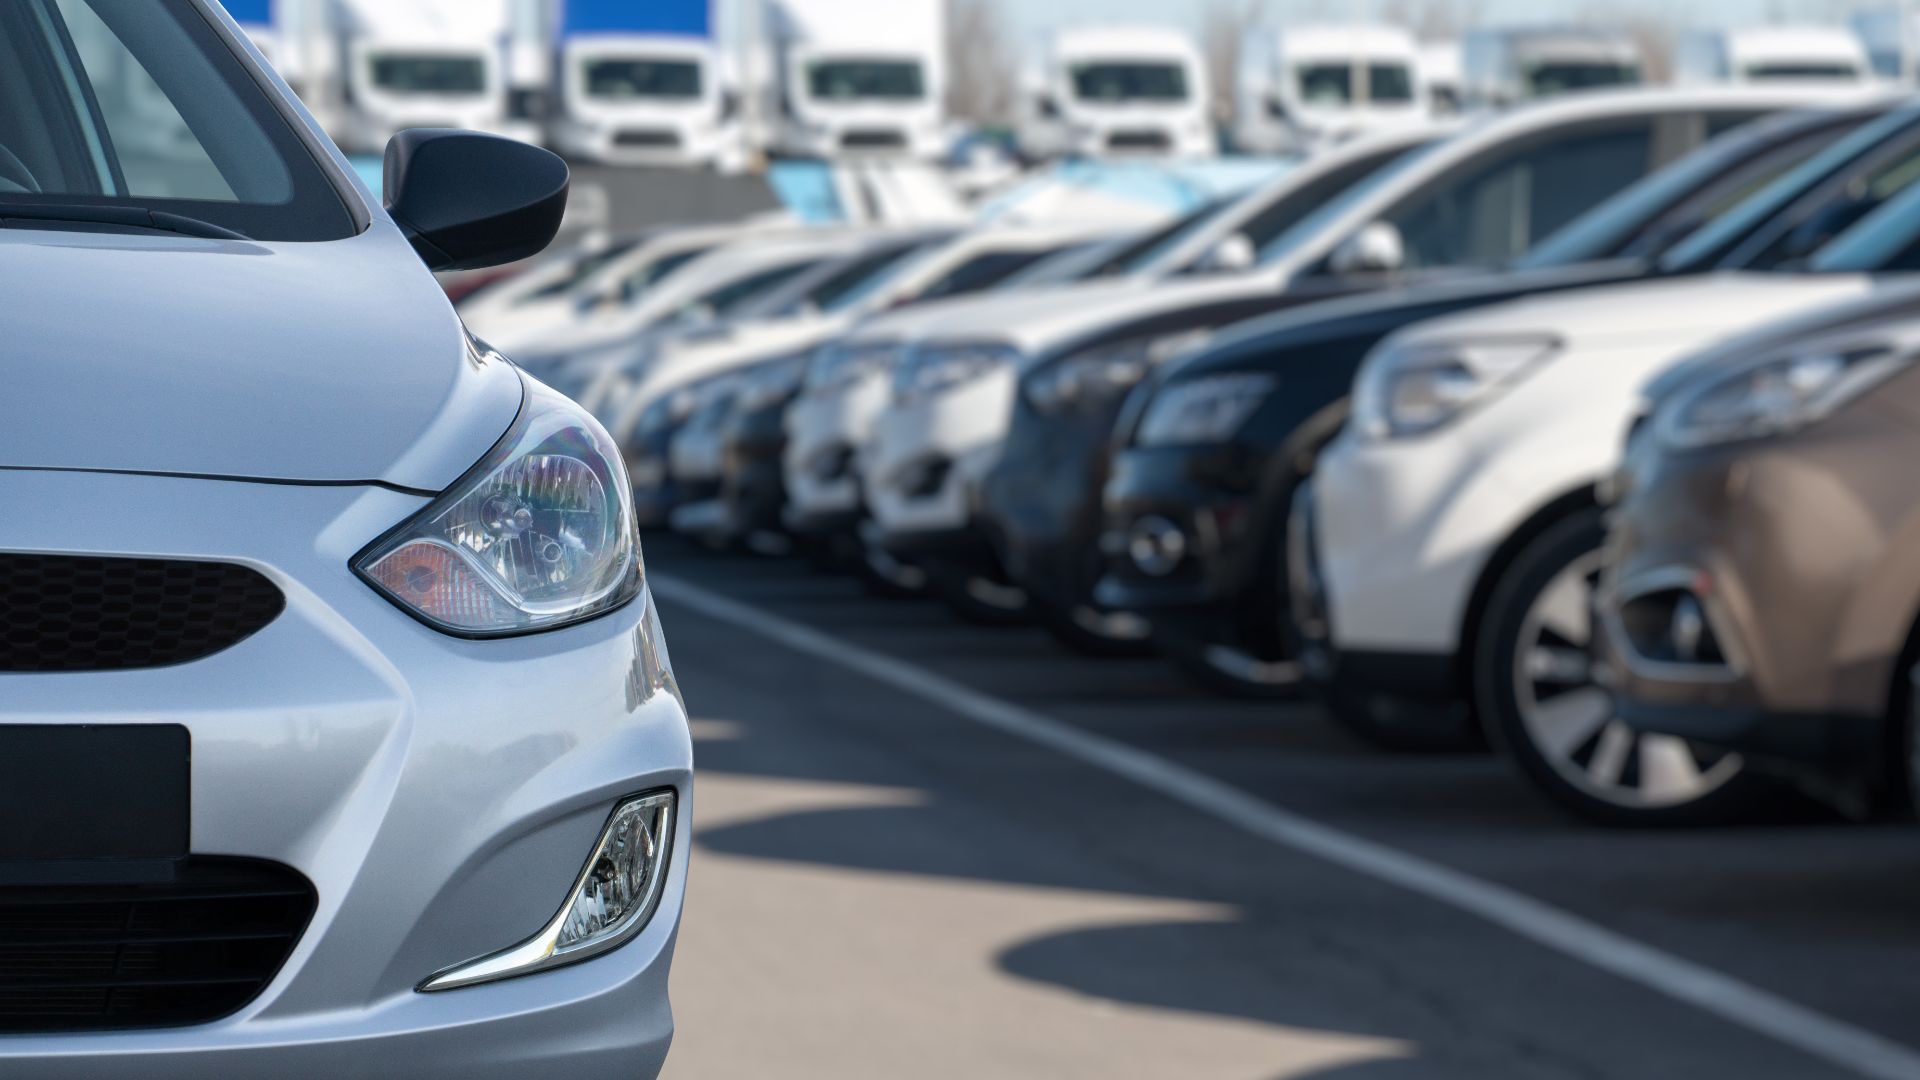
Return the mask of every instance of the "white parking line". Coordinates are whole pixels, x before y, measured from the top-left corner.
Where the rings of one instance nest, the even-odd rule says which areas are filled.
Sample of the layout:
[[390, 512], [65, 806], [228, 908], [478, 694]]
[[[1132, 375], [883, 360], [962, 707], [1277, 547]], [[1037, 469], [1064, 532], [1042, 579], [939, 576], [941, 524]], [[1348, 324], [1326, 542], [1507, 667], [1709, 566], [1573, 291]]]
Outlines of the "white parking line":
[[985, 694], [914, 665], [885, 656], [667, 575], [650, 574], [652, 591], [667, 600], [922, 699], [975, 722], [1065, 754], [1207, 814], [1261, 838], [1410, 891], [1489, 921], [1522, 937], [1862, 1075], [1887, 1080], [1920, 1080], [1920, 1054], [1891, 1040], [1795, 1004], [1749, 984], [1622, 935], [1513, 890], [1285, 811], [1234, 787], [1160, 757], [1087, 732]]

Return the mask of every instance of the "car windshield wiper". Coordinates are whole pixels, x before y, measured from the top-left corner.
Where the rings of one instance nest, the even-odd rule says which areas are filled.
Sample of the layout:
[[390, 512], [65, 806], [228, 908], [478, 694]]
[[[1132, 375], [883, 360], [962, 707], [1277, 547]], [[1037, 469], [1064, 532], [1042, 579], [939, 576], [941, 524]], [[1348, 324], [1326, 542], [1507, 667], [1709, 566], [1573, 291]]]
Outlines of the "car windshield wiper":
[[139, 207], [0, 202], [0, 227], [20, 227], [13, 222], [95, 224], [154, 230], [202, 238], [245, 241], [251, 238], [239, 232], [202, 220], [170, 212]]

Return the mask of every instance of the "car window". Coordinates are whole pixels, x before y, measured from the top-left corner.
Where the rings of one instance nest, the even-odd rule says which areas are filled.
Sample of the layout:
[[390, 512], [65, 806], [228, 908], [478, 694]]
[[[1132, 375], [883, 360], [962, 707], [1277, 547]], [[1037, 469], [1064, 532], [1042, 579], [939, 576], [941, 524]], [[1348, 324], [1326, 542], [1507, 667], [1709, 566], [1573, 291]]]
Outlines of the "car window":
[[1394, 210], [1387, 219], [1401, 231], [1408, 268], [1490, 266], [1506, 262], [1647, 173], [1652, 149], [1652, 123], [1645, 117], [1626, 123], [1563, 130], [1510, 148], [1426, 187], [1419, 195]]
[[672, 253], [646, 263], [621, 279], [620, 290], [623, 301], [630, 303], [644, 294], [655, 285], [686, 265], [710, 251], [712, 247], [698, 247]]
[[1787, 209], [1769, 219], [1755, 235], [1742, 242], [1721, 262], [1724, 267], [1756, 270], [1773, 269], [1814, 254], [1913, 186], [1920, 177], [1920, 130], [1911, 137], [1894, 140], [1813, 189]]
[[1819, 250], [1809, 261], [1809, 268], [1817, 273], [1866, 273], [1920, 270], [1920, 185], [1910, 185]]
[[922, 301], [962, 295], [991, 288], [1011, 276], [1029, 267], [1051, 254], [1049, 249], [983, 253], [955, 267], [922, 291], [916, 299]]
[[1357, 205], [1396, 178], [1419, 167], [1428, 154], [1447, 144], [1448, 140], [1439, 140], [1402, 152], [1385, 165], [1377, 168], [1338, 194], [1314, 208], [1291, 226], [1283, 230], [1268, 244], [1258, 247], [1258, 264], [1269, 265], [1283, 261], [1311, 243], [1328, 227], [1345, 214], [1350, 207]]
[[[1276, 238], [1298, 225], [1324, 205], [1363, 184], [1369, 176], [1382, 171], [1406, 154], [1405, 148], [1394, 148], [1357, 158], [1303, 184], [1295, 184], [1271, 204], [1249, 218], [1238, 230], [1259, 252], [1270, 245]], [[1198, 273], [1204, 264], [1196, 263], [1183, 268], [1185, 273]]]
[[357, 226], [339, 190], [269, 97], [197, 8], [183, 0], [0, 0], [0, 201], [17, 206], [43, 204], [164, 211], [264, 240], [324, 240], [352, 236]]

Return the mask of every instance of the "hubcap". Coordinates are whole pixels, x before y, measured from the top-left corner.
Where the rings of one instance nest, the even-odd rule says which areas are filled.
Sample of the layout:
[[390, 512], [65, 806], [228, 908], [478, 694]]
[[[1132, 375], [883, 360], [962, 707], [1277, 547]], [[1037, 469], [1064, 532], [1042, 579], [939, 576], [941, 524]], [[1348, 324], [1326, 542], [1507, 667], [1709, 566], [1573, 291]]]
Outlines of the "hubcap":
[[1566, 566], [1533, 600], [1517, 637], [1514, 671], [1516, 700], [1524, 734], [1535, 751], [1569, 784], [1589, 796], [1623, 808], [1664, 809], [1697, 801], [1724, 786], [1742, 768], [1739, 756], [1696, 746], [1679, 737], [1638, 733], [1618, 718], [1611, 694], [1594, 681], [1592, 601], [1601, 566], [1601, 553], [1593, 552]]

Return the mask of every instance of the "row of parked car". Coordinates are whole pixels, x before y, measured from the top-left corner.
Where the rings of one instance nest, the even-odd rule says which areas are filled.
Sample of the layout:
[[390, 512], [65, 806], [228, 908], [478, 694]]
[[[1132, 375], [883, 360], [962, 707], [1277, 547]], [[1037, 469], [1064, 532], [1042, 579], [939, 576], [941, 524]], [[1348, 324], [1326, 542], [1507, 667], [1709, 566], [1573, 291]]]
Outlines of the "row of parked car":
[[1304, 160], [1260, 187], [1147, 232], [1001, 221], [964, 229], [800, 229], [763, 223], [668, 230], [557, 256], [462, 303], [474, 332], [595, 412], [626, 454], [643, 524], [764, 551], [794, 550], [891, 594], [934, 594], [973, 622], [1040, 622], [1069, 648], [1104, 656], [1163, 654], [1210, 688], [1249, 697], [1316, 695], [1352, 731], [1393, 750], [1495, 746], [1547, 795], [1588, 819], [1622, 825], [1727, 820], [1794, 786], [1861, 817], [1906, 807], [1915, 783], [1909, 673], [1920, 652], [1920, 487], [1903, 476], [1902, 453], [1920, 434], [1920, 286], [1903, 278], [1920, 264], [1920, 107], [1895, 95], [1799, 88], [1601, 91], [1358, 139]]

